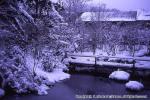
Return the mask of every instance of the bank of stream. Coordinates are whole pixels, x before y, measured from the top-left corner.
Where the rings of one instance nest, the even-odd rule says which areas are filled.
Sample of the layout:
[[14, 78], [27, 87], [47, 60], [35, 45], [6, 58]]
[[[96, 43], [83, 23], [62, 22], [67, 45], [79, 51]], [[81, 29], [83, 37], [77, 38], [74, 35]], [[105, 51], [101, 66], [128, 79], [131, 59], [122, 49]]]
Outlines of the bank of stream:
[[[78, 95], [117, 95], [121, 96], [126, 95], [139, 95], [143, 96], [145, 95], [149, 98], [145, 99], [135, 99], [138, 100], [149, 100], [150, 94], [150, 87], [148, 84], [143, 91], [137, 92], [131, 92], [126, 90], [125, 86], [125, 82], [117, 82], [112, 80], [105, 76], [101, 75], [86, 74], [72, 73], [71, 76], [71, 78], [55, 84], [52, 88], [48, 90], [48, 95], [42, 96], [38, 96], [33, 94], [25, 95], [18, 95], [10, 94], [5, 96], [2, 100], [83, 100], [76, 97]], [[94, 99], [85, 99], [88, 100], [98, 100], [93, 98]], [[102, 99], [97, 99], [100, 100]], [[127, 99], [122, 99], [125, 100]], [[147, 84], [146, 82], [145, 84]], [[116, 98], [115, 100], [117, 100]], [[120, 100], [119, 98], [118, 100]]]

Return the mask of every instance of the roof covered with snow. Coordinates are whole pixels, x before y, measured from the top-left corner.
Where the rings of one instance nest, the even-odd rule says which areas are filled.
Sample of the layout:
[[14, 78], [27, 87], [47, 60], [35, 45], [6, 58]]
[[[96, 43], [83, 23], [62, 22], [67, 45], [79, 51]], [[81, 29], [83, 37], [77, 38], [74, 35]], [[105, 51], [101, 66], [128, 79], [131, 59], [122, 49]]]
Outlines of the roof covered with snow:
[[85, 12], [81, 15], [80, 19], [83, 21], [135, 21], [136, 19], [136, 12], [130, 11], [132, 12]]
[[150, 20], [150, 12], [136, 11], [127, 11], [121, 12], [123, 11], [115, 12], [110, 12], [106, 11], [108, 12], [85, 12], [80, 16], [79, 20], [84, 21], [130, 21], [145, 20]]
[[150, 20], [150, 11], [146, 11], [138, 10], [137, 13], [137, 20]]
[[52, 1], [54, 3], [56, 3], [60, 1], [58, 0], [49, 0]]

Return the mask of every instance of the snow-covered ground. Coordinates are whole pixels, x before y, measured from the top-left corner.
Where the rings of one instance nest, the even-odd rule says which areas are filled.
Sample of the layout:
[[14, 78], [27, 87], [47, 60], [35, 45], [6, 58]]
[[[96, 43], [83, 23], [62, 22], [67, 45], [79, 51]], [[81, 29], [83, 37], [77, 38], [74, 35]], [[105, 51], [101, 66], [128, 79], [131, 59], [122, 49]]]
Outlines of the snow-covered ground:
[[38, 95], [47, 95], [49, 93], [47, 91], [49, 88], [47, 85], [43, 84], [39, 87], [38, 91]]
[[[110, 67], [108, 66], [112, 67], [125, 68], [132, 68], [133, 66], [132, 61], [134, 60], [130, 59], [128, 60], [124, 59], [120, 60], [126, 63], [120, 63], [119, 62], [118, 64], [117, 59], [113, 59], [112, 61], [112, 57], [110, 61], [108, 58], [108, 61], [102, 61], [104, 60], [98, 61], [97, 60], [96, 64], [100, 66], [105, 66]], [[70, 57], [68, 61], [72, 63], [85, 64], [90, 65], [94, 65], [95, 64], [95, 58], [93, 57], [74, 57], [74, 59], [71, 58]], [[150, 57], [142, 57], [138, 59], [143, 60], [149, 60], [149, 61], [138, 61], [140, 60], [136, 61], [135, 66], [136, 68], [143, 69], [150, 69], [150, 62]], [[127, 63], [125, 62], [129, 62]]]
[[129, 82], [125, 84], [126, 88], [130, 90], [139, 91], [143, 89], [144, 87], [145, 86], [141, 83], [137, 81], [129, 81]]
[[[59, 81], [70, 77], [70, 75], [66, 73], [63, 72], [63, 67], [61, 68], [54, 69], [53, 72], [47, 72], [43, 70], [42, 70], [41, 66], [42, 66], [41, 62], [39, 61], [34, 60], [33, 57], [28, 55], [26, 58], [26, 63], [28, 68], [33, 72], [33, 69], [35, 69], [35, 73], [39, 76], [41, 76], [48, 79], [51, 83], [54, 83]], [[35, 62], [36, 62], [36, 66], [37, 67], [33, 68]]]
[[65, 79], [70, 78], [70, 75], [66, 73], [65, 73], [60, 69], [56, 69], [52, 72], [48, 73], [50, 72], [46, 72], [39, 68], [36, 69], [36, 74], [47, 79], [48, 79], [49, 82], [54, 83]]
[[[69, 57], [69, 62], [74, 63], [81, 64], [90, 65], [94, 65], [95, 63], [95, 58], [93, 57], [74, 57], [74, 59], [70, 58]], [[115, 62], [111, 62], [105, 61], [107, 62], [103, 61], [97, 61], [96, 64], [100, 66], [105, 66], [110, 67], [114, 66], [112, 67], [123, 68], [129, 67], [127, 68], [132, 68], [133, 65], [131, 64], [124, 64]]]
[[[49, 84], [53, 83], [58, 82], [65, 79], [70, 78], [70, 75], [66, 73], [63, 72], [63, 67], [61, 68], [56, 68], [51, 72], [47, 72], [43, 70], [41, 66], [42, 66], [41, 62], [40, 61], [36, 61], [35, 58], [34, 60], [32, 56], [28, 55], [26, 58], [26, 62], [27, 66], [30, 70], [31, 71], [33, 71], [33, 69], [35, 70], [35, 75], [36, 73], [37, 77], [41, 77], [45, 79], [46, 80], [45, 84], [43, 84], [40, 86], [39, 87], [37, 90], [38, 90], [38, 94], [40, 95], [44, 95], [48, 94], [46, 90], [50, 88], [46, 85]], [[36, 68], [34, 68], [33, 67], [35, 62], [36, 62]]]
[[[66, 73], [63, 72], [62, 69], [56, 69], [52, 72], [51, 73], [43, 71], [42, 69], [38, 68], [36, 70], [36, 74], [39, 76], [44, 78], [45, 80], [46, 78], [48, 83], [53, 83], [58, 82], [65, 79], [70, 78], [70, 75]], [[38, 88], [38, 95], [47, 95], [48, 94], [47, 91], [49, 88], [47, 85], [43, 84]]]
[[109, 78], [122, 81], [128, 81], [130, 77], [130, 74], [124, 71], [116, 71], [112, 72], [109, 76]]
[[73, 58], [69, 58], [69, 62], [78, 63], [83, 64], [94, 65], [95, 61], [96, 60], [92, 57], [75, 57]]
[[150, 57], [146, 56], [143, 56], [147, 53], [147, 49], [145, 48], [144, 48], [140, 50], [135, 52], [135, 57], [132, 57], [132, 56], [129, 51], [125, 51], [119, 52], [114, 56], [109, 55], [105, 52], [101, 50], [96, 50], [96, 52], [94, 55], [93, 52], [82, 52], [81, 54], [81, 52], [70, 54], [74, 57], [70, 57], [68, 61], [74, 63], [84, 64], [93, 65], [95, 64], [95, 57], [99, 57], [97, 61], [97, 64], [101, 66], [105, 66], [122, 67], [120, 68], [124, 67], [128, 67], [129, 68], [133, 67], [133, 59], [136, 59], [135, 67], [143, 69], [150, 69]]

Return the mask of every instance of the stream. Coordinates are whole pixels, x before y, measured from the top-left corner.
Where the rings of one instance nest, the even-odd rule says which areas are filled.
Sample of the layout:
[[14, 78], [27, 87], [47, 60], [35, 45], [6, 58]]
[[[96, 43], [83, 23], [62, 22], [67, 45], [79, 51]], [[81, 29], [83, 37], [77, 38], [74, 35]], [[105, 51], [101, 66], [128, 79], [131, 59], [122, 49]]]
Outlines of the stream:
[[[25, 95], [19, 96], [21, 95], [9, 95], [5, 96], [2, 100], [83, 100], [83, 98], [77, 98], [77, 94], [78, 96], [83, 95], [119, 95], [147, 95], [148, 98], [146, 99], [135, 99], [138, 100], [148, 100], [150, 96], [150, 87], [146, 87], [143, 91], [137, 92], [131, 92], [127, 91], [125, 87], [125, 83], [116, 82], [107, 78], [98, 76], [83, 74], [72, 74], [70, 79], [65, 80], [61, 82], [55, 84], [52, 88], [48, 90], [48, 95], [44, 96], [38, 96], [33, 94]], [[88, 100], [102, 100], [100, 99], [90, 98], [92, 99], [85, 99]], [[120, 100], [122, 99], [114, 99], [116, 100]], [[124, 99], [122, 100], [127, 100], [128, 99]], [[107, 100], [109, 99], [104, 99]], [[134, 99], [129, 99], [132, 100]]]

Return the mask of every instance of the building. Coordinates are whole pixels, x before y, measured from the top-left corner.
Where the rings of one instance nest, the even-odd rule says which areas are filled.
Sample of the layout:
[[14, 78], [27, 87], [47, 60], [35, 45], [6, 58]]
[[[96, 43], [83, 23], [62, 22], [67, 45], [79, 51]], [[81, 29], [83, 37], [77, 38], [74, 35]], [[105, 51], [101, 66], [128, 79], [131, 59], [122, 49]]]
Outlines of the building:
[[105, 21], [113, 21], [111, 22], [118, 21], [143, 21], [141, 20], [146, 21], [150, 21], [150, 12], [146, 12], [139, 10], [137, 11], [114, 11], [98, 12], [86, 12], [82, 13], [79, 19], [78, 20], [78, 21], [89, 22]]

